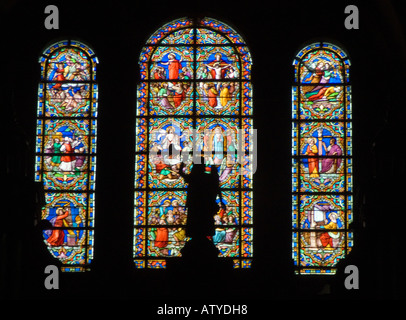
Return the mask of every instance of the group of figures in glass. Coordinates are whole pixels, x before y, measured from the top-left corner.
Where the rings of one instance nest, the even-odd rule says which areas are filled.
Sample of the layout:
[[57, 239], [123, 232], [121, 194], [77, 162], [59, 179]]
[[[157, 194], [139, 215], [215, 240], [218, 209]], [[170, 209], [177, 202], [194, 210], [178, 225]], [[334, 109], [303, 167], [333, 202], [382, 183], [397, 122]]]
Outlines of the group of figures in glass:
[[[148, 248], [151, 256], [162, 257], [179, 256], [181, 250], [184, 245], [190, 238], [186, 236], [187, 210], [185, 203], [186, 193], [183, 191], [175, 192], [158, 192], [153, 195], [149, 208], [148, 221], [149, 228], [148, 241]], [[213, 242], [225, 253], [236, 249], [235, 239], [238, 231], [235, 227], [238, 225], [237, 208], [227, 205], [221, 208], [219, 204], [219, 211], [214, 215], [215, 233], [212, 238]], [[225, 199], [236, 204], [236, 200], [232, 198], [232, 195], [227, 195]]]
[[198, 112], [204, 114], [230, 114], [238, 109], [239, 89], [239, 71], [234, 60], [228, 56], [230, 52], [223, 52], [217, 48], [213, 47], [208, 50], [204, 58], [208, 61], [200, 62], [195, 74], [194, 62], [185, 62], [184, 60], [190, 53], [181, 52], [171, 48], [171, 52], [160, 55], [158, 61], [154, 61], [151, 73], [151, 79], [155, 81], [150, 83], [151, 101], [150, 108], [154, 110], [156, 115], [163, 114], [183, 114], [188, 115], [193, 113], [194, 96], [196, 95], [198, 101], [196, 101]]
[[[135, 159], [134, 258], [136, 268], [164, 268], [168, 257], [181, 256], [181, 249], [189, 239], [184, 232], [188, 217], [186, 202], [188, 185], [182, 177], [193, 168], [193, 157], [197, 154], [203, 155], [207, 170], [217, 170], [225, 207], [220, 206], [213, 216], [215, 231], [211, 239], [220, 251], [220, 256], [233, 259], [235, 268], [250, 267], [253, 255], [253, 163], [255, 159], [251, 75], [251, 56], [243, 39], [230, 27], [214, 19], [206, 18], [198, 20], [183, 18], [168, 23], [152, 35], [141, 52], [139, 61], [141, 80], [138, 84]], [[338, 261], [346, 256], [352, 247], [352, 234], [349, 228], [352, 218], [352, 189], [351, 92], [349, 82], [349, 61], [345, 53], [333, 44], [320, 42], [304, 47], [294, 59], [295, 84], [292, 89], [292, 204], [293, 260], [299, 274], [332, 274]], [[96, 79], [97, 58], [89, 47], [77, 41], [69, 40], [59, 42], [46, 49], [40, 59], [41, 73], [38, 95], [36, 162], [36, 180], [43, 183], [47, 195], [42, 217], [51, 222], [53, 228], [44, 232], [44, 240], [52, 254], [63, 262], [65, 271], [85, 271], [89, 266], [93, 256], [95, 175], [98, 90]]]
[[[208, 166], [212, 165], [219, 166], [220, 182], [226, 181], [233, 172], [238, 174], [238, 166], [239, 168], [237, 149], [237, 134], [228, 128], [224, 128], [221, 122], [210, 124], [200, 133], [186, 127], [183, 132], [181, 122], [170, 122], [166, 121], [158, 124], [160, 128], [151, 132], [151, 145], [149, 155], [154, 168], [155, 177], [166, 182], [171, 182], [180, 178], [179, 171], [181, 162], [191, 165], [195, 154], [194, 147], [197, 151], [197, 154], [203, 154], [205, 163]], [[169, 155], [169, 147], [173, 151]]]

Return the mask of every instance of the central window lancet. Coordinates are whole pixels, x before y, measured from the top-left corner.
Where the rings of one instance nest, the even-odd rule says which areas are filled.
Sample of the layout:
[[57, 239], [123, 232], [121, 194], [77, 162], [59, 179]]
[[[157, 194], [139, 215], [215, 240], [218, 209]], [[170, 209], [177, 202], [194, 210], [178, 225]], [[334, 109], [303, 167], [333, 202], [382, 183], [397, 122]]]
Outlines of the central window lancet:
[[[250, 268], [253, 255], [253, 192], [252, 179], [253, 169], [252, 140], [253, 134], [251, 68], [252, 63], [249, 51], [242, 37], [229, 26], [211, 18], [197, 19], [182, 18], [166, 24], [150, 37], [140, 54], [140, 83], [138, 87], [136, 119], [134, 242], [132, 246], [136, 268], [165, 268], [167, 259], [181, 256], [181, 250], [188, 239], [185, 234], [187, 215], [186, 201], [188, 185], [179, 173], [185, 154], [204, 154], [204, 161], [208, 168], [214, 165], [218, 168], [220, 184], [225, 208], [220, 209], [213, 217], [216, 229], [215, 233], [211, 239], [219, 250], [221, 257], [232, 259], [236, 268]], [[184, 173], [189, 173], [193, 163], [190, 156], [185, 165]], [[174, 154], [169, 153], [168, 149], [175, 150]]]

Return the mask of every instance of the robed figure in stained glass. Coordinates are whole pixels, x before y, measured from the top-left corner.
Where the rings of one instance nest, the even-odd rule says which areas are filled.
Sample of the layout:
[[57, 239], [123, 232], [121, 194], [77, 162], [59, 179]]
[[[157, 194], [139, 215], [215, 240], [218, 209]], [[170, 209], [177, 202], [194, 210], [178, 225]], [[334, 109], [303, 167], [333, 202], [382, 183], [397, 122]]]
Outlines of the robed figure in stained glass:
[[61, 163], [59, 167], [61, 171], [68, 171], [73, 172], [74, 170], [76, 158], [73, 154], [74, 152], [74, 148], [77, 144], [73, 143], [71, 138], [65, 137], [64, 143], [62, 145], [60, 151], [61, 151], [65, 154], [61, 157]]
[[176, 55], [172, 53], [171, 53], [169, 54], [168, 55], [168, 62], [161, 62], [162, 65], [168, 65], [169, 75], [168, 79], [170, 80], [174, 80], [179, 78], [179, 73], [182, 68], [181, 61], [182, 63], [182, 56], [179, 61], [178, 59], [177, 61]]
[[[322, 167], [321, 172], [328, 173], [336, 173], [342, 162], [342, 158], [333, 157], [331, 158], [326, 158], [322, 160]], [[342, 156], [342, 149], [337, 145], [335, 137], [330, 139], [330, 144], [327, 148], [327, 149], [326, 155], [338, 156]]]
[[[319, 161], [317, 158], [309, 157], [308, 160], [308, 172], [310, 177], [319, 177], [318, 172], [318, 165]], [[312, 137], [311, 137], [309, 138], [308, 139], [308, 144], [305, 150], [304, 154], [310, 156], [316, 156], [318, 155], [318, 151], [316, 143], [317, 143], [317, 139]]]
[[[58, 229], [54, 229], [47, 240], [48, 243], [52, 246], [59, 246], [63, 245], [65, 235], [63, 230]], [[52, 223], [53, 227], [62, 227], [64, 219], [68, 217], [69, 213], [69, 211], [62, 208], [58, 208], [56, 211], [56, 217], [52, 219], [51, 223]]]

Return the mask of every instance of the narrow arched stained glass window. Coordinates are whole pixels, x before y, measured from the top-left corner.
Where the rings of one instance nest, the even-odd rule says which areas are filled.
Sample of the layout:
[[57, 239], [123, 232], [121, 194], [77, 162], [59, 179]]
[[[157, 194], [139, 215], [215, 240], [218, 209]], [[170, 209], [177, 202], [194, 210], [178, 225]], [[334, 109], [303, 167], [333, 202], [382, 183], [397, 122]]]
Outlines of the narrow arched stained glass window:
[[95, 209], [94, 204], [96, 156], [96, 143], [98, 91], [96, 80], [96, 66], [98, 61], [92, 49], [80, 42], [71, 40], [58, 42], [48, 47], [40, 57], [41, 75], [38, 92], [36, 147], [35, 180], [43, 183], [45, 194], [45, 206], [42, 211], [42, 218], [51, 222], [52, 228], [43, 232], [44, 242], [52, 256], [59, 260], [62, 265], [61, 271], [69, 272], [88, 271], [93, 256], [94, 242], [94, 219]]
[[352, 127], [351, 90], [349, 78], [350, 62], [345, 52], [333, 43], [319, 42], [307, 46], [298, 53], [293, 63], [295, 74], [295, 83], [292, 89], [292, 226], [293, 233], [292, 251], [296, 274], [315, 274], [328, 275], [335, 274], [337, 263], [346, 257], [353, 246], [353, 236], [351, 230], [353, 197], [352, 192], [353, 179], [352, 164]]
[[[165, 268], [167, 259], [181, 256], [181, 250], [188, 238], [185, 237], [187, 184], [178, 173], [183, 154], [191, 152], [204, 152], [206, 166], [212, 168], [214, 164], [219, 169], [220, 183], [226, 208], [217, 212], [213, 218], [216, 226], [216, 231], [212, 239], [219, 250], [221, 257], [232, 259], [236, 268], [250, 268], [253, 254], [253, 202], [252, 174], [255, 167], [252, 153], [253, 147], [252, 94], [251, 75], [251, 56], [243, 39], [230, 26], [210, 18], [198, 19], [181, 18], [166, 24], [152, 35], [142, 50], [139, 61], [141, 76], [138, 92], [136, 128], [134, 243], [134, 260], [137, 268]], [[192, 165], [190, 156], [184, 172], [189, 173]], [[169, 147], [178, 152], [177, 157], [167, 154]]]

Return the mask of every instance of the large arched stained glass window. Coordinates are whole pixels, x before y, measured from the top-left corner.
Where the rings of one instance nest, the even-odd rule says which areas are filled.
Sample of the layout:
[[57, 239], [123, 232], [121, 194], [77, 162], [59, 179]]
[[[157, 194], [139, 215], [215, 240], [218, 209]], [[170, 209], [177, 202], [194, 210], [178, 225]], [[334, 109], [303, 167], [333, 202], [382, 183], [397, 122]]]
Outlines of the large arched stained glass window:
[[352, 131], [351, 92], [349, 77], [350, 61], [342, 49], [330, 43], [318, 42], [307, 46], [298, 53], [293, 63], [295, 72], [295, 83], [292, 89], [292, 184], [293, 202], [292, 206], [293, 256], [296, 272], [300, 274], [335, 274], [337, 263], [349, 253], [353, 245], [353, 237], [349, 227], [352, 219]]
[[44, 51], [39, 60], [41, 68], [41, 76], [38, 93], [36, 149], [35, 180], [43, 183], [46, 204], [42, 212], [42, 218], [51, 222], [52, 228], [44, 231], [44, 242], [53, 257], [59, 259], [62, 264], [62, 271], [72, 272], [88, 270], [93, 256], [94, 222], [94, 205], [96, 154], [96, 126], [98, 95], [98, 91], [96, 81], [96, 66], [98, 61], [93, 51], [81, 42], [68, 40], [59, 42], [50, 46]]
[[[182, 18], [166, 24], [151, 36], [142, 50], [139, 61], [141, 76], [138, 92], [136, 127], [134, 260], [137, 268], [164, 268], [168, 258], [181, 256], [180, 250], [188, 239], [185, 237], [187, 185], [178, 172], [184, 153], [204, 152], [207, 167], [218, 167], [223, 197], [226, 206], [225, 210], [219, 210], [214, 217], [216, 232], [212, 239], [223, 257], [232, 259], [236, 268], [250, 267], [253, 251], [252, 173], [255, 166], [252, 157], [253, 137], [251, 71], [251, 56], [243, 39], [230, 27], [211, 18], [197, 19]], [[191, 156], [187, 163], [185, 173], [189, 172], [192, 165]], [[176, 155], [168, 154], [169, 147], [175, 151]]]

